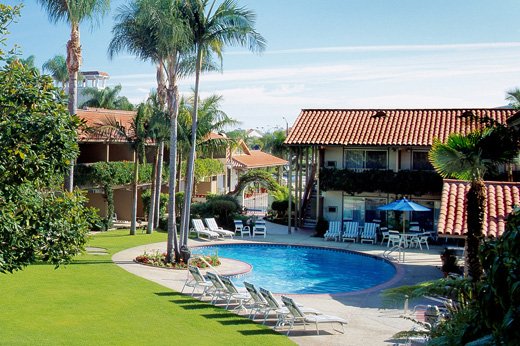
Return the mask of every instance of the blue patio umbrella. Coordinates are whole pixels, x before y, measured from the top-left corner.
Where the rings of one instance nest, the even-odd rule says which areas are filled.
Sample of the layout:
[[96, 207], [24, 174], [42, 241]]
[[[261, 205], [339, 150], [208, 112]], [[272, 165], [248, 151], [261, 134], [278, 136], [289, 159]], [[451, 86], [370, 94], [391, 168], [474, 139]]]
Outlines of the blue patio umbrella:
[[[389, 211], [430, 211], [430, 209], [424, 206], [409, 200], [405, 198], [395, 201], [377, 208], [378, 210]], [[404, 214], [403, 219], [403, 233], [405, 230], [406, 214]]]

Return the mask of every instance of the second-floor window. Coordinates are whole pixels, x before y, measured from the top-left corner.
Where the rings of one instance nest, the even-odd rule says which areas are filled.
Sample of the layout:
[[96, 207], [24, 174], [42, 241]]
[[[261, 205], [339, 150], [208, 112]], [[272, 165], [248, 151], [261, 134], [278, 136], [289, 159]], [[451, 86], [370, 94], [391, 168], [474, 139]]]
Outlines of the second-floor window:
[[429, 161], [428, 156], [428, 152], [424, 151], [413, 151], [412, 154], [412, 169], [415, 170], [432, 170], [434, 169], [430, 162]]
[[345, 150], [345, 167], [343, 168], [354, 170], [386, 169], [388, 168], [387, 151], [377, 150]]

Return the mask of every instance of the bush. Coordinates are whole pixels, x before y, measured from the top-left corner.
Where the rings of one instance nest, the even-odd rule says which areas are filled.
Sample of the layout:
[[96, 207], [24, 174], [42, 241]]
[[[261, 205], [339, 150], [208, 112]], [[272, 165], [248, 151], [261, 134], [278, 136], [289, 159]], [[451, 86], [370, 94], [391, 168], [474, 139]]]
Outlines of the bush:
[[329, 226], [329, 222], [324, 219], [325, 218], [320, 217], [317, 222], [316, 227], [315, 225], [316, 236], [318, 236], [323, 237]]
[[[166, 253], [164, 252], [156, 251], [152, 253], [148, 253], [145, 251], [143, 255], [137, 256], [134, 260], [136, 262], [152, 266], [167, 268], [178, 269], [187, 269], [187, 264], [182, 261], [182, 260], [178, 263], [172, 263], [166, 261]], [[221, 265], [217, 252], [216, 254], [208, 256], [204, 256], [203, 259], [199, 258], [192, 259], [188, 264], [195, 266], [199, 268], [208, 268], [207, 262], [213, 267]]]

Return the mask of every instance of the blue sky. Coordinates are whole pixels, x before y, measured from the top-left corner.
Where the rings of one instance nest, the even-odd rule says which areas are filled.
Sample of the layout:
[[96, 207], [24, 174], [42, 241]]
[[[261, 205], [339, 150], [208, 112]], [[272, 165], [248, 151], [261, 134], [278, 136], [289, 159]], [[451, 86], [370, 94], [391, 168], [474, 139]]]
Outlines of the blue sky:
[[[201, 95], [219, 94], [224, 96], [223, 108], [230, 116], [242, 122], [241, 127], [271, 130], [276, 127], [285, 127], [284, 116], [292, 123], [302, 108], [372, 108], [493, 107], [505, 105], [504, 96], [506, 90], [520, 85], [520, 25], [518, 21], [520, 2], [516, 0], [433, 0], [239, 0], [239, 4], [257, 12], [257, 29], [268, 41], [267, 50], [259, 56], [242, 49], [229, 48], [224, 55], [223, 73], [205, 74], [201, 80]], [[109, 85], [123, 85], [122, 93], [135, 103], [144, 100], [155, 84], [154, 66], [123, 53], [110, 61], [106, 53], [111, 34], [114, 13], [125, 0], [112, 0], [112, 12], [96, 27], [86, 24], [82, 26], [81, 36], [84, 58], [82, 70], [100, 70], [110, 73]], [[64, 54], [69, 31], [65, 24], [53, 25], [34, 0], [26, 0], [22, 15], [17, 24], [11, 26], [10, 42], [22, 46], [23, 56], [35, 54], [38, 66], [56, 54]], [[181, 92], [190, 93], [193, 83], [192, 78], [181, 81]], [[15, 4], [21, 1], [3, 1], [8, 4]]]

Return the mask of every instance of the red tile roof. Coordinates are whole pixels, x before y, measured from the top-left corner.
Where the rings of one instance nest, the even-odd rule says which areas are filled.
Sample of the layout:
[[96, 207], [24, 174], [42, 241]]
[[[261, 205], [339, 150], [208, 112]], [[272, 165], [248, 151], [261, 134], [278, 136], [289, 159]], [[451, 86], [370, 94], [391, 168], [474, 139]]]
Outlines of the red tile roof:
[[[85, 121], [87, 127], [95, 127], [103, 123], [108, 119], [114, 119], [123, 126], [130, 134], [131, 124], [136, 113], [135, 111], [112, 110], [97, 108], [87, 108], [85, 109], [78, 109], [77, 114], [79, 117]], [[117, 135], [103, 134], [84, 130], [80, 130], [78, 134], [78, 140], [81, 142], [97, 142], [110, 140], [113, 141], [126, 141], [123, 137]]]
[[[484, 235], [488, 237], [498, 237], [505, 231], [505, 222], [514, 205], [520, 205], [520, 183], [504, 182], [485, 182], [486, 188], [486, 203], [484, 221]], [[439, 235], [454, 236], [460, 236], [467, 234], [466, 217], [466, 209], [465, 196], [470, 187], [469, 182], [446, 179], [444, 182], [438, 228]]]
[[444, 141], [450, 133], [467, 133], [477, 128], [480, 124], [460, 116], [466, 113], [470, 112], [479, 117], [487, 116], [505, 124], [507, 118], [519, 111], [508, 109], [303, 109], [294, 124], [285, 142], [289, 145], [307, 145], [311, 144], [328, 145], [391, 145], [414, 146], [431, 146], [434, 138]]
[[281, 166], [287, 164], [287, 161], [267, 153], [263, 152], [259, 150], [250, 150], [249, 153], [251, 154], [232, 155], [233, 162], [233, 166], [241, 168], [255, 168], [277, 166]]

